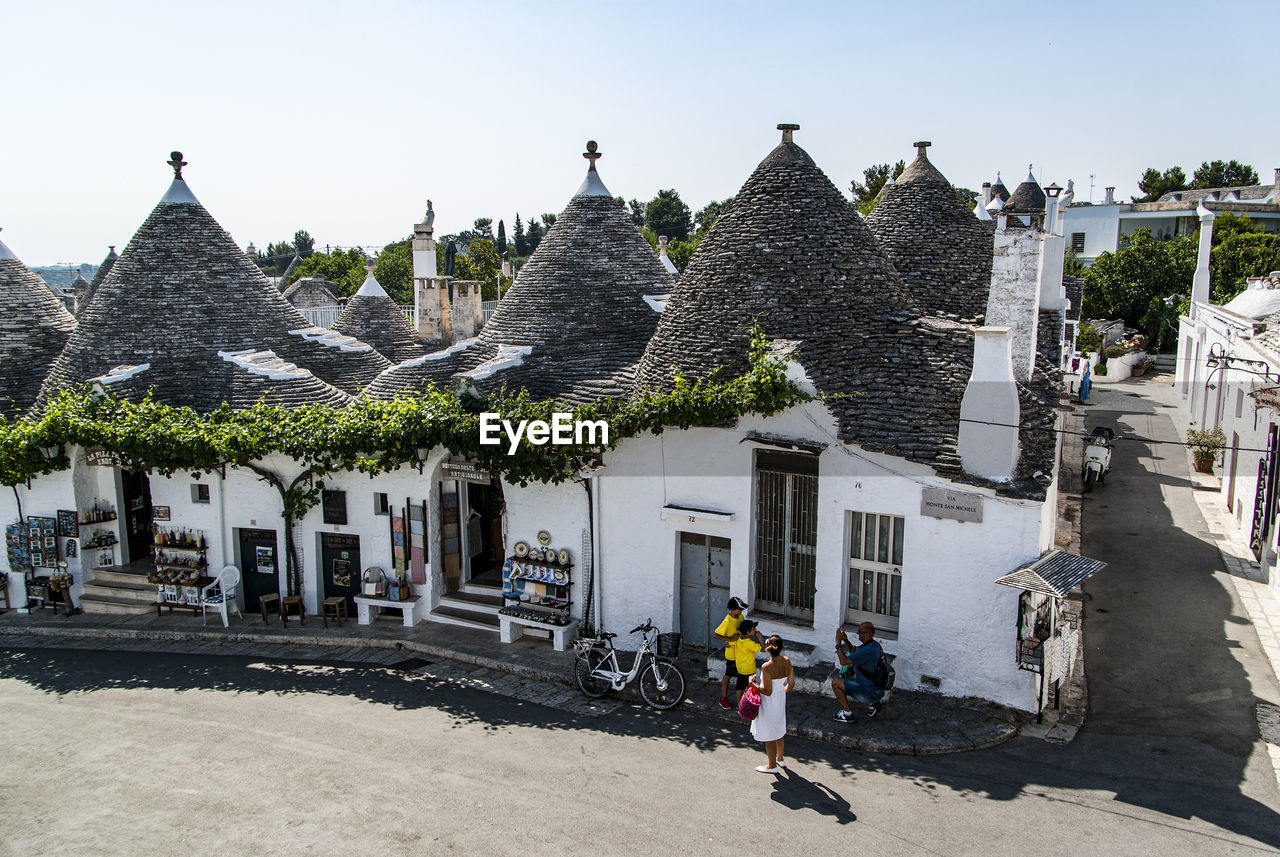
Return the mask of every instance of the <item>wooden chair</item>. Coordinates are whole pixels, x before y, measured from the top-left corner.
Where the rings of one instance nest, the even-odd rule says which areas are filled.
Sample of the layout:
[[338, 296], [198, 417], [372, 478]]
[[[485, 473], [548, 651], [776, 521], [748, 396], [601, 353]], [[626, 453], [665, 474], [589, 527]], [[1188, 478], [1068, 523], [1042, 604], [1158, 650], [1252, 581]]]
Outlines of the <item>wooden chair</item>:
[[269, 612], [281, 613], [280, 597], [278, 593], [271, 593], [259, 596], [259, 604], [262, 617], [264, 624], [268, 623], [267, 617]]
[[349, 618], [346, 597], [342, 596], [332, 596], [324, 599], [322, 603], [322, 621], [327, 629], [327, 618], [332, 617], [340, 626]]
[[298, 616], [301, 625], [305, 626], [305, 612], [301, 596], [282, 596], [280, 599], [280, 608], [282, 623], [283, 627], [287, 627], [289, 614], [294, 613]]

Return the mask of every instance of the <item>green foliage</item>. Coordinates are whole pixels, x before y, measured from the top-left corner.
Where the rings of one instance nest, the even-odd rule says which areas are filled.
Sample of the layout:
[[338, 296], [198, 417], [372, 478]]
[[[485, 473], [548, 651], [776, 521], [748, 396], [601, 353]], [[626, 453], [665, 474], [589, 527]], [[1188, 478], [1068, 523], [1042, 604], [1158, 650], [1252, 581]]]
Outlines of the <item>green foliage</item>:
[[[65, 455], [46, 462], [37, 447], [51, 444], [101, 446], [114, 454], [123, 467], [169, 476], [179, 472], [209, 472], [224, 465], [252, 470], [275, 484], [284, 498], [286, 514], [296, 518], [317, 502], [326, 475], [347, 470], [377, 475], [416, 461], [416, 447], [442, 447], [514, 483], [561, 482], [572, 478], [586, 454], [599, 451], [568, 446], [521, 446], [510, 456], [506, 446], [480, 445], [480, 412], [496, 412], [506, 419], [550, 420], [553, 413], [570, 410], [561, 402], [532, 400], [524, 390], [514, 395], [502, 390], [477, 402], [431, 388], [420, 396], [384, 401], [359, 400], [348, 407], [312, 406], [289, 410], [260, 403], [238, 412], [225, 406], [206, 414], [145, 399], [135, 403], [78, 389], [59, 392], [37, 419], [0, 420], [0, 482], [7, 486], [71, 466]], [[609, 421], [611, 448], [624, 438], [666, 429], [723, 424], [746, 414], [771, 415], [811, 399], [786, 376], [785, 361], [769, 354], [769, 344], [755, 328], [749, 351], [750, 370], [732, 381], [676, 379], [675, 389], [667, 393], [652, 392], [632, 400], [608, 399], [573, 409], [574, 419]], [[289, 485], [257, 463], [274, 453], [286, 456], [315, 479]]]
[[645, 209], [644, 225], [659, 235], [665, 235], [673, 240], [688, 240], [692, 227], [692, 220], [689, 207], [680, 198], [678, 192], [673, 189], [659, 190], [657, 196], [646, 204]]
[[1077, 349], [1082, 353], [1096, 352], [1101, 346], [1101, 335], [1087, 322], [1082, 322], [1077, 336], [1076, 345]]
[[864, 215], [869, 213], [874, 206], [875, 200], [886, 183], [891, 173], [895, 180], [905, 170], [905, 160], [899, 160], [894, 166], [887, 163], [879, 164], [874, 164], [863, 171], [865, 183], [860, 183], [856, 180], [852, 180], [850, 189], [856, 206]]
[[514, 225], [512, 242], [516, 257], [527, 257], [531, 252], [526, 239], [525, 230], [521, 217], [517, 213]]
[[483, 217], [475, 219], [473, 226], [473, 231], [477, 236], [492, 239], [492, 225], [493, 223], [492, 218]]
[[1242, 233], [1229, 236], [1212, 249], [1210, 263], [1212, 291], [1212, 300], [1219, 303], [1226, 302], [1244, 290], [1247, 285], [1246, 278], [1252, 276], [1264, 276], [1272, 271], [1280, 270], [1280, 235], [1258, 231], [1253, 233]]
[[455, 278], [462, 280], [480, 281], [482, 285], [482, 300], [497, 300], [511, 284], [511, 278], [501, 277], [500, 285], [501, 262], [493, 241], [483, 238], [472, 240], [468, 247], [466, 256], [458, 255], [455, 260]]
[[638, 200], [633, 198], [627, 204], [632, 222], [638, 229], [644, 225], [645, 205]]
[[719, 218], [733, 202], [733, 196], [724, 200], [710, 202], [694, 215], [695, 234], [701, 236], [709, 232]]
[[393, 301], [399, 304], [410, 304], [414, 302], [413, 283], [412, 239], [408, 238], [386, 245], [376, 259], [375, 263], [374, 276]]
[[536, 250], [546, 232], [545, 228], [539, 221], [531, 219], [527, 225], [526, 242], [529, 255], [532, 255]]
[[317, 276], [338, 285], [337, 296], [348, 297], [354, 294], [362, 284], [366, 276], [367, 257], [357, 248], [343, 250], [335, 248], [331, 253], [317, 252], [302, 260], [290, 276], [286, 286], [305, 276]]
[[1148, 230], [1144, 229], [1123, 237], [1123, 244], [1115, 253], [1103, 252], [1084, 274], [1085, 314], [1092, 317], [1121, 318], [1129, 325], [1143, 329], [1158, 347], [1169, 330], [1160, 323], [1166, 310], [1165, 297], [1189, 290], [1196, 266], [1196, 237], [1186, 235], [1164, 241], [1154, 238]]
[[1088, 267], [1080, 260], [1072, 248], [1067, 246], [1064, 256], [1064, 275], [1073, 276], [1079, 278], [1083, 278]]
[[307, 230], [301, 230], [296, 231], [293, 240], [293, 245], [296, 253], [304, 258], [314, 252], [314, 240]]
[[497, 232], [497, 236], [495, 244], [496, 250], [500, 258], [507, 253], [508, 246], [505, 231], [504, 221], [500, 219], [498, 222]]
[[1117, 345], [1109, 346], [1105, 351], [1105, 356], [1109, 359], [1122, 356], [1126, 353], [1126, 349]]
[[1154, 168], [1146, 169], [1138, 183], [1139, 188], [1143, 191], [1143, 196], [1131, 198], [1133, 202], [1153, 202], [1165, 193], [1183, 190], [1187, 188], [1185, 172], [1179, 166], [1174, 166], [1167, 169], [1162, 173]]
[[961, 202], [968, 210], [974, 210], [978, 201], [978, 193], [968, 188], [953, 185], [953, 188]]
[[1202, 189], [1257, 185], [1259, 181], [1258, 175], [1252, 166], [1233, 160], [1227, 161], [1215, 160], [1203, 162], [1193, 175], [1190, 187], [1194, 189]]
[[1194, 456], [1199, 459], [1214, 458], [1226, 445], [1226, 436], [1222, 429], [1216, 427], [1209, 431], [1193, 429], [1187, 429], [1187, 437], [1188, 445], [1192, 447]]
[[[704, 237], [702, 234], [696, 234], [687, 241], [674, 240], [668, 241], [668, 256], [679, 272], [683, 273], [688, 263]], [[647, 227], [641, 227], [640, 232], [656, 253], [659, 245], [659, 235]]]

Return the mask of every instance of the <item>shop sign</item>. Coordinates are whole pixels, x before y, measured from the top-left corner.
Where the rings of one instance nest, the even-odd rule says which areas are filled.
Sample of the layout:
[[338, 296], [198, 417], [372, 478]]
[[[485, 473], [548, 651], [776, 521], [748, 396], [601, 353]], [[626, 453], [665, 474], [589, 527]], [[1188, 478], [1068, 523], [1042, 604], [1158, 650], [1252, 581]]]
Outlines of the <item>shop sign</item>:
[[1257, 485], [1254, 511], [1250, 539], [1250, 546], [1256, 558], [1261, 559], [1262, 548], [1267, 536], [1275, 509], [1275, 484], [1277, 476], [1277, 452], [1278, 434], [1276, 425], [1269, 428], [1267, 453], [1259, 462]]
[[1258, 387], [1249, 394], [1255, 399], [1255, 408], [1267, 408], [1280, 414], [1280, 387], [1272, 386], [1258, 386], [1258, 382], [1253, 383]]
[[945, 489], [924, 488], [922, 492], [921, 514], [942, 519], [952, 519], [964, 522], [982, 523], [983, 518], [983, 498], [979, 495], [963, 493]]
[[464, 462], [444, 462], [442, 466], [442, 478], [448, 480], [459, 480], [484, 485], [490, 484], [492, 475], [470, 463]]
[[152, 511], [152, 519], [159, 521], [161, 520], [166, 521], [170, 520], [170, 506], [153, 506]]
[[85, 448], [86, 462], [88, 466], [115, 466], [115, 461], [111, 453], [104, 448], [99, 446]]

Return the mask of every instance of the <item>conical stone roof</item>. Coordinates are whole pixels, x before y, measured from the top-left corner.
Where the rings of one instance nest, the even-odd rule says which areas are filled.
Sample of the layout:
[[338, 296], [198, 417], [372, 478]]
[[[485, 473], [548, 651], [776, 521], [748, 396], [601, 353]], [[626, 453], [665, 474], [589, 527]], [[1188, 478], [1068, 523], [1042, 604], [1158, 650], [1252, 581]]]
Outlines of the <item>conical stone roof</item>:
[[1044, 213], [1046, 204], [1046, 197], [1031, 171], [1029, 170], [1027, 178], [1017, 186], [1012, 195], [1007, 201], [1003, 211], [1007, 214]]
[[587, 157], [593, 161], [586, 178], [541, 242], [473, 344], [461, 345], [391, 369], [369, 387], [368, 395], [383, 398], [423, 389], [428, 384], [446, 385], [462, 378], [482, 389], [525, 389], [537, 398], [581, 402], [629, 394], [635, 368], [657, 324], [658, 312], [644, 297], [669, 294], [676, 282], [603, 184], [595, 168], [595, 143], [589, 143]]
[[118, 258], [114, 245], [111, 245], [106, 257], [99, 266], [83, 295], [79, 300], [76, 310], [77, 315], [82, 314], [85, 308], [89, 303], [98, 288], [108, 275]]
[[770, 339], [798, 343], [797, 359], [820, 392], [848, 395], [828, 403], [838, 420], [841, 440], [957, 470], [955, 450], [959, 406], [970, 364], [952, 358], [955, 348], [938, 349], [938, 342], [967, 343], [971, 362], [972, 329], [949, 322], [924, 322], [914, 316], [890, 261], [854, 209], [802, 148], [785, 139], [763, 160], [695, 252], [669, 301], [639, 369], [640, 388], [669, 389], [677, 372], [691, 380], [706, 377], [719, 366], [729, 378], [748, 369], [749, 328], [757, 322]]
[[7, 417], [16, 417], [27, 411], [36, 400], [42, 381], [76, 326], [75, 320], [41, 278], [30, 269], [0, 240], [0, 413]]
[[336, 331], [370, 344], [393, 364], [424, 356], [425, 350], [416, 339], [406, 316], [380, 285], [370, 270], [363, 285], [349, 300], [333, 325]]
[[927, 144], [918, 144], [919, 153], [869, 215], [866, 222], [892, 262], [920, 315], [941, 317], [980, 325], [985, 315], [991, 280], [993, 237], [960, 200], [951, 184], [926, 157]]
[[[390, 364], [369, 345], [311, 325], [267, 280], [198, 201], [179, 176], [121, 254], [81, 316], [79, 326], [51, 370], [41, 394], [94, 380], [134, 397], [151, 388], [159, 401], [208, 411], [226, 401], [234, 407], [247, 407], [270, 390], [268, 400], [291, 406], [314, 402], [344, 402]], [[175, 174], [180, 170], [181, 155], [175, 152]]]
[[996, 179], [992, 186], [992, 198], [1000, 200], [1002, 204], [1007, 203], [1011, 195], [1007, 187], [1003, 182], [998, 171]]

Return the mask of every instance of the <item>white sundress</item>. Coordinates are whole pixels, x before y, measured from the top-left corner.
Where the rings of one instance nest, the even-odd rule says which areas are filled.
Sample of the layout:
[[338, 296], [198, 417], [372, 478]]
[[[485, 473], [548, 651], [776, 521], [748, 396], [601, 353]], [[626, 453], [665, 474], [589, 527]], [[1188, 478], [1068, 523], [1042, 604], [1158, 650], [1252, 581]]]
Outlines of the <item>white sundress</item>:
[[[751, 722], [751, 735], [757, 740], [763, 742], [775, 741], [785, 736], [787, 728], [786, 723], [786, 694], [787, 678], [773, 679], [771, 695], [761, 694], [761, 705], [756, 719]], [[763, 685], [763, 668], [757, 674], [758, 681]]]

